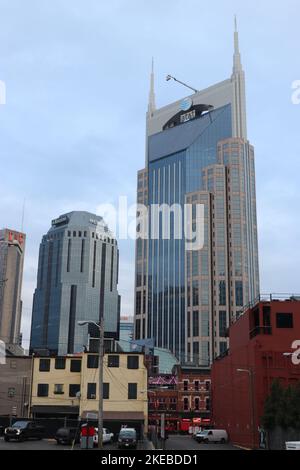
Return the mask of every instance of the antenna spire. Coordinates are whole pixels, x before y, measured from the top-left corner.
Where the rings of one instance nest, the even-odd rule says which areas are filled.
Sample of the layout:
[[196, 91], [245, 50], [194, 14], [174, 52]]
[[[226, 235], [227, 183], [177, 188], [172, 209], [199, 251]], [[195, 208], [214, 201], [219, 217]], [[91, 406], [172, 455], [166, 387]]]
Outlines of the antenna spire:
[[155, 89], [154, 78], [154, 58], [152, 57], [151, 71], [150, 82], [150, 89], [149, 98], [148, 111], [151, 116], [153, 113], [156, 109]]
[[235, 14], [234, 21], [234, 50], [233, 69], [233, 73], [237, 73], [242, 71], [243, 69], [242, 70], [241, 56], [239, 46], [239, 37], [237, 20], [237, 16]]

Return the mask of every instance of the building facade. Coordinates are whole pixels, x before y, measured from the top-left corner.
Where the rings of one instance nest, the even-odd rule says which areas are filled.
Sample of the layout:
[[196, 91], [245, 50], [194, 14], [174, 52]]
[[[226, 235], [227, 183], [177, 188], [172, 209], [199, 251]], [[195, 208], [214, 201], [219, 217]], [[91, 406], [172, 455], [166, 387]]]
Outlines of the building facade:
[[61, 355], [82, 351], [88, 345], [90, 337], [97, 337], [98, 329], [90, 326], [79, 326], [77, 321], [84, 320], [98, 322], [103, 316], [105, 333], [107, 337], [117, 338], [119, 329], [120, 305], [120, 298], [117, 291], [119, 256], [117, 242], [111, 233], [101, 217], [85, 212], [71, 212], [52, 221], [52, 225], [47, 234], [43, 236], [40, 246], [37, 285], [34, 295], [30, 347], [31, 351], [39, 349], [46, 349], [53, 353]]
[[[63, 357], [34, 357], [32, 393], [30, 410], [33, 417], [64, 417], [86, 420], [96, 421], [98, 416], [99, 382], [98, 354], [84, 353]], [[148, 416], [147, 383], [148, 379], [147, 369], [144, 363], [144, 355], [137, 353], [110, 353], [104, 355], [103, 388], [104, 424], [118, 433], [122, 425], [137, 427], [143, 432], [147, 432]]]
[[19, 345], [21, 341], [20, 335], [22, 308], [21, 293], [22, 287], [25, 246], [26, 235], [23, 233], [8, 229], [4, 229], [0, 231], [0, 340], [8, 344], [15, 345]]
[[[259, 293], [259, 277], [256, 208], [254, 151], [247, 138], [245, 83], [245, 76], [241, 62], [237, 29], [234, 35], [234, 64], [231, 78], [178, 102], [156, 110], [154, 88], [154, 75], [152, 70], [150, 96], [147, 117], [146, 156], [146, 168], [138, 172], [137, 200], [139, 205], [138, 214], [136, 253], [135, 309], [135, 339], [153, 338], [156, 346], [171, 350], [181, 362], [204, 367], [210, 366], [214, 358], [227, 349], [226, 331], [231, 322], [238, 318], [246, 304], [255, 299]], [[203, 244], [187, 243], [191, 238], [185, 229], [186, 217], [191, 232], [201, 231]], [[146, 237], [141, 227], [145, 221], [142, 206], [148, 208]], [[169, 224], [168, 233], [164, 232], [165, 207], [170, 208], [167, 217]]]
[[27, 417], [29, 408], [31, 380], [32, 364], [32, 358], [28, 356], [19, 356], [7, 355], [4, 364], [0, 363], [0, 417]]
[[149, 390], [148, 394], [149, 404], [149, 424], [154, 425], [160, 425], [162, 415], [164, 414], [167, 428], [170, 432], [174, 431], [189, 433], [191, 428], [196, 428], [205, 427], [210, 425], [211, 397], [211, 381], [210, 370], [206, 369], [190, 368], [175, 365], [172, 374], [160, 374], [155, 376], [149, 377]]
[[299, 338], [300, 326], [300, 300], [294, 297], [284, 300], [272, 296], [268, 299], [263, 298], [246, 311], [240, 319], [230, 327], [229, 335], [230, 341], [230, 350], [222, 357], [215, 361], [212, 367], [212, 403], [213, 423], [216, 428], [226, 429], [232, 442], [246, 447], [259, 448], [260, 438], [259, 432], [265, 402], [274, 380], [278, 379], [283, 386], [296, 385], [300, 380], [300, 366], [293, 363], [292, 353], [298, 354], [292, 344]]

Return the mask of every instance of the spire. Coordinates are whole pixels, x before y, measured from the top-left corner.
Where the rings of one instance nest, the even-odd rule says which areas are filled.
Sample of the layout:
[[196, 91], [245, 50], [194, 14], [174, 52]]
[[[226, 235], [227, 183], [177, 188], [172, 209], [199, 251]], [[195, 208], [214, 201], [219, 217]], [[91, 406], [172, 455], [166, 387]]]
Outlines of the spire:
[[154, 60], [152, 56], [152, 65], [151, 72], [150, 87], [149, 98], [148, 111], [150, 115], [155, 111], [156, 107], [155, 99], [154, 82]]
[[233, 69], [233, 73], [241, 72], [243, 69], [242, 70], [241, 56], [239, 48], [239, 37], [237, 21], [237, 16], [235, 15], [234, 21], [235, 25], [234, 38], [234, 52]]

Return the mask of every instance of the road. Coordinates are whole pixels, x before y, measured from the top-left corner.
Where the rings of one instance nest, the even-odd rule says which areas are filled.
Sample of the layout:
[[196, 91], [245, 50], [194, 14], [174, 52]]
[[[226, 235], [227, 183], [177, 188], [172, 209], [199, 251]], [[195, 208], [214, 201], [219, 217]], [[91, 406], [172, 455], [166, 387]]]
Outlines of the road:
[[[204, 451], [214, 450], [238, 450], [237, 448], [229, 444], [199, 444], [189, 436], [176, 435], [176, 436], [171, 435], [166, 442], [166, 450], [188, 450], [199, 451], [206, 450]], [[21, 442], [12, 441], [10, 442], [5, 442], [3, 438], [0, 438], [0, 450], [55, 450], [71, 450], [71, 446], [57, 445], [55, 440], [51, 439], [37, 440], [33, 440]], [[104, 449], [107, 450], [116, 450], [117, 448], [116, 442], [113, 444], [105, 444]], [[138, 449], [142, 449], [145, 448], [143, 443], [138, 443]], [[76, 445], [74, 450], [80, 450], [80, 446]]]
[[166, 450], [196, 450], [200, 451], [205, 450], [203, 451], [216, 450], [239, 450], [230, 444], [200, 444], [194, 440], [191, 436], [176, 435], [171, 435], [166, 442]]

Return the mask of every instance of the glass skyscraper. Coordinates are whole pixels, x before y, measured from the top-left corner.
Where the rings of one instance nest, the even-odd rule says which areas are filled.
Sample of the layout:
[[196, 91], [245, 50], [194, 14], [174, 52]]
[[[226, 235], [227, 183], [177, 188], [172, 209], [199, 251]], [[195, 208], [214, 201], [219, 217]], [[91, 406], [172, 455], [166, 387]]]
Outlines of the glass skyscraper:
[[40, 246], [37, 285], [34, 296], [31, 332], [30, 350], [46, 349], [53, 353], [61, 355], [82, 351], [84, 347], [88, 346], [89, 337], [95, 337], [97, 333], [89, 326], [78, 326], [77, 322], [81, 320], [93, 321], [99, 323], [100, 318], [104, 317], [105, 336], [112, 338], [118, 338], [119, 330], [120, 306], [120, 298], [117, 291], [118, 277], [119, 254], [117, 242], [111, 233], [101, 217], [87, 212], [73, 212], [63, 215], [52, 221], [52, 225], [47, 234], [43, 236]]
[[[213, 359], [227, 350], [228, 342], [226, 332], [230, 322], [235, 320], [242, 312], [245, 305], [256, 298], [259, 293], [259, 279], [256, 210], [254, 152], [247, 139], [245, 81], [239, 49], [237, 28], [234, 35], [235, 48], [233, 72], [231, 78], [189, 97], [160, 109], [155, 109], [154, 74], [152, 69], [147, 123], [146, 168], [138, 173], [137, 202], [148, 207], [178, 204], [183, 210], [188, 203], [192, 208], [192, 227], [200, 222], [197, 210], [198, 205], [203, 206], [203, 218], [204, 246], [200, 249], [187, 249], [183, 219], [178, 222], [178, 214], [170, 210], [170, 237], [165, 237], [162, 232], [163, 214], [156, 217], [149, 210], [148, 223], [148, 239], [144, 239], [137, 234], [136, 251], [135, 314], [135, 339], [154, 338], [155, 346], [170, 349], [182, 363], [188, 362], [197, 365], [210, 365]], [[152, 237], [154, 225], [159, 236]], [[178, 224], [182, 235], [178, 238]]]

